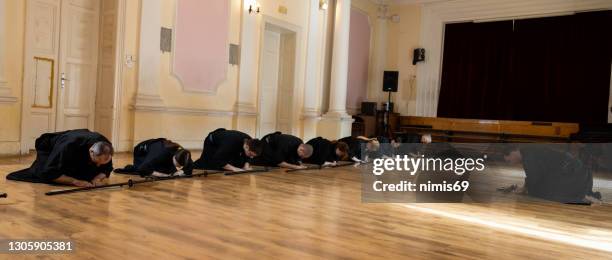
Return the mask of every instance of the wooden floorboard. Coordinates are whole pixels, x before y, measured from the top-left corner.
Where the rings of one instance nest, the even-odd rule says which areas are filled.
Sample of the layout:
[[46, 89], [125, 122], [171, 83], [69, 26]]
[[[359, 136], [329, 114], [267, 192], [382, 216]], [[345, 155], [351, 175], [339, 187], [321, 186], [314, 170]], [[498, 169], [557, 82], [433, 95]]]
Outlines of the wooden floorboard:
[[[612, 257], [611, 252], [591, 246], [587, 242], [612, 244], [612, 206], [607, 204], [596, 206], [574, 206], [517, 199], [513, 202], [481, 204], [366, 204], [361, 202], [361, 182], [358, 168], [349, 167], [288, 173], [278, 170], [263, 174], [226, 176], [216, 175], [205, 178], [184, 179], [147, 184], [130, 189], [113, 189], [49, 197], [43, 194], [59, 187], [6, 181], [4, 177], [7, 173], [28, 166], [33, 156], [0, 159], [0, 190], [9, 194], [8, 199], [0, 199], [0, 239], [70, 239], [76, 242], [75, 251], [70, 254], [46, 255], [50, 258], [96, 259], [251, 259], [255, 258], [296, 259], [407, 259], [453, 259], [508, 259], [525, 258], [548, 259], [574, 258], [595, 259]], [[129, 155], [121, 154], [115, 158], [115, 166], [122, 166], [130, 160]], [[39, 257], [35, 255], [0, 255], [1, 260]], [[125, 181], [128, 177], [113, 174], [111, 182]], [[524, 230], [538, 230], [539, 237]], [[562, 240], [559, 236], [576, 240]]]

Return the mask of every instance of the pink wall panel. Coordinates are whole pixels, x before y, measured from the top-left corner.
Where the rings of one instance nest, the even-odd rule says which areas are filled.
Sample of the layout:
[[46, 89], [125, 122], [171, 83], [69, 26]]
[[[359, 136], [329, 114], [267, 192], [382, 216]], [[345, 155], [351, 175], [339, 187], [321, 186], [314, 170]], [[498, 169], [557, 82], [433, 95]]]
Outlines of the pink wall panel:
[[201, 92], [215, 92], [219, 84], [226, 79], [229, 56], [228, 49], [229, 17], [230, 2], [226, 0], [178, 0], [177, 5], [173, 72], [181, 82], [185, 90]]
[[353, 7], [351, 11], [350, 26], [349, 61], [348, 80], [347, 108], [356, 109], [360, 107], [360, 103], [366, 99], [367, 95], [368, 72], [370, 49], [371, 28], [368, 16]]

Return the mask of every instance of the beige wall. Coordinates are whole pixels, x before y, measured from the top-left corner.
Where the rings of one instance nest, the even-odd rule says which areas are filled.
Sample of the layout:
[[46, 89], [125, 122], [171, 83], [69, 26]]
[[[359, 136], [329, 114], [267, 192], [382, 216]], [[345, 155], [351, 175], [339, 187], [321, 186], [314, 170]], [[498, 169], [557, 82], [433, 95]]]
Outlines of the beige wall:
[[[159, 93], [164, 102], [165, 110], [161, 111], [134, 108], [135, 99], [138, 88], [138, 65], [141, 1], [125, 0], [125, 29], [121, 50], [121, 97], [118, 138], [119, 142], [115, 144], [118, 151], [129, 151], [138, 142], [148, 138], [165, 137], [175, 140], [190, 148], [201, 148], [202, 140], [208, 132], [220, 127], [238, 129], [254, 135], [256, 127], [256, 116], [237, 117], [235, 105], [238, 100], [238, 81], [239, 73], [253, 73], [257, 75], [259, 71], [258, 66], [242, 68], [228, 64], [227, 78], [219, 87], [217, 93], [211, 94], [196, 93], [184, 91], [180, 83], [171, 73], [172, 53], [160, 53], [160, 86]], [[2, 39], [6, 45], [6, 78], [14, 94], [18, 99], [17, 103], [0, 104], [0, 118], [4, 119], [0, 127], [0, 154], [17, 154], [19, 149], [21, 114], [21, 102], [24, 46], [25, 14], [25, 1], [6, 1], [6, 18], [10, 25], [6, 27], [8, 37]], [[294, 135], [304, 135], [302, 118], [304, 87], [306, 47], [309, 11], [307, 1], [281, 0], [260, 0], [261, 11], [256, 20], [256, 39], [252, 39], [255, 45], [255, 64], [259, 64], [260, 35], [264, 20], [273, 21], [289, 25], [298, 30], [297, 82], [294, 93], [293, 115]], [[405, 81], [414, 74], [415, 68], [411, 64], [411, 50], [417, 46], [419, 30], [419, 8], [415, 6], [393, 7], [391, 13], [396, 12], [402, 17], [402, 22], [398, 24], [389, 23], [387, 43], [375, 40], [379, 32], [377, 26], [372, 26], [372, 48], [386, 48], [386, 69], [400, 69], [400, 89], [404, 89]], [[243, 41], [241, 34], [241, 16], [243, 12], [243, 0], [231, 0], [229, 43], [239, 44]], [[321, 112], [325, 97], [324, 48], [320, 48], [318, 62], [321, 68], [317, 74], [317, 110]], [[162, 0], [161, 22], [164, 27], [174, 28], [175, 5], [177, 0]], [[377, 6], [368, 0], [353, 0], [353, 6], [367, 13], [372, 23], [377, 21]], [[381, 85], [371, 80], [368, 86], [368, 99], [376, 99]], [[399, 101], [402, 113], [408, 113], [412, 108], [403, 108], [407, 102], [402, 94]], [[323, 26], [328, 25], [325, 12], [320, 10], [319, 23]], [[125, 65], [125, 57], [129, 55], [134, 57], [136, 61], [132, 66]], [[318, 38], [323, 42], [326, 31], [321, 28]], [[378, 71], [371, 65], [369, 79]], [[286, 7], [287, 15], [278, 11], [281, 6]], [[260, 94], [254, 89], [255, 96]], [[371, 56], [375, 53], [372, 49]]]
[[389, 22], [388, 25], [387, 57], [386, 70], [395, 70], [399, 71], [399, 92], [393, 94], [393, 102], [395, 103], [396, 111], [403, 115], [415, 115], [416, 111], [416, 74], [417, 66], [412, 65], [413, 51], [415, 48], [419, 48], [420, 30], [420, 6], [416, 5], [402, 5], [398, 6], [391, 6], [389, 13], [400, 15], [400, 23]]
[[[393, 102], [395, 102], [396, 111], [403, 115], [414, 115], [416, 111], [416, 66], [412, 66], [412, 55], [413, 49], [419, 47], [421, 20], [420, 12], [421, 8], [420, 5], [393, 5], [389, 6], [388, 15], [400, 15], [400, 22], [396, 23], [389, 20], [383, 22], [383, 29], [378, 25], [378, 6], [371, 1], [365, 0], [353, 0], [352, 5], [368, 14], [372, 28], [372, 38], [371, 43], [368, 94], [368, 101], [377, 102], [386, 102], [387, 98], [387, 93], [381, 91], [382, 87], [382, 70], [396, 70], [400, 72], [399, 79], [399, 92], [393, 94]], [[381, 68], [377, 68], [377, 62], [382, 62]], [[377, 51], [378, 48], [382, 48], [382, 51]], [[376, 54], [385, 54], [380, 56]]]
[[[138, 84], [137, 68], [125, 70], [124, 79], [124, 90], [122, 111], [121, 140], [118, 149], [122, 151], [128, 150], [137, 143], [150, 138], [165, 137], [176, 141], [189, 148], [201, 148], [201, 142], [207, 133], [219, 127], [232, 128], [233, 119], [231, 113], [236, 98], [238, 67], [229, 65], [226, 80], [220, 84], [216, 93], [210, 94], [190, 92], [184, 91], [180, 81], [171, 73], [172, 53], [160, 53], [161, 57], [159, 70], [160, 80], [160, 95], [166, 106], [173, 111], [135, 110], [133, 106]], [[137, 1], [128, 1], [126, 26], [130, 32], [126, 32], [126, 53], [133, 55], [138, 55], [139, 15], [140, 10]], [[239, 44], [240, 18], [240, 0], [232, 0], [231, 5], [229, 43]], [[161, 22], [163, 27], [174, 28], [176, 0], [162, 0]]]
[[[162, 53], [159, 71], [160, 79], [160, 94], [168, 111], [138, 111], [133, 107], [138, 87], [138, 62], [140, 26], [140, 13], [141, 1], [127, 0], [125, 4], [125, 30], [122, 50], [121, 75], [121, 97], [119, 125], [119, 143], [115, 144], [118, 151], [130, 151], [134, 144], [145, 139], [161, 136], [176, 140], [190, 148], [200, 148], [202, 140], [208, 132], [220, 127], [236, 128], [253, 134], [256, 127], [255, 117], [250, 117], [237, 123], [234, 108], [237, 99], [239, 66], [228, 65], [227, 79], [219, 86], [217, 93], [213, 94], [196, 93], [183, 91], [181, 84], [171, 73], [172, 53]], [[6, 6], [7, 36], [2, 39], [6, 45], [6, 78], [18, 102], [0, 104], [0, 117], [4, 120], [0, 126], [0, 155], [19, 153], [21, 113], [21, 102], [25, 21], [25, 1], [6, 1]], [[262, 17], [266, 16], [294, 26], [299, 29], [300, 38], [296, 78], [298, 78], [294, 95], [295, 131], [298, 135], [301, 131], [301, 119], [300, 114], [303, 101], [303, 94], [305, 42], [308, 14], [308, 4], [304, 1], [282, 0], [261, 0], [261, 14], [258, 15], [257, 26], [260, 30]], [[229, 43], [240, 44], [241, 17], [242, 13], [242, 0], [231, 0]], [[176, 0], [162, 0], [162, 11], [161, 15], [162, 27], [174, 28], [174, 21]], [[131, 67], [126, 64], [124, 59], [128, 55], [134, 56], [136, 61]], [[287, 15], [278, 11], [280, 6], [287, 7]], [[259, 67], [247, 68], [254, 73], [259, 72]]]
[[[189, 148], [201, 148], [202, 141], [208, 132], [220, 127], [238, 129], [253, 135], [256, 128], [256, 120], [253, 116], [239, 119], [235, 115], [235, 106], [238, 96], [238, 73], [258, 73], [259, 67], [242, 68], [228, 64], [228, 71], [226, 79], [219, 87], [216, 93], [208, 94], [189, 92], [184, 91], [179, 81], [171, 74], [172, 53], [165, 53], [161, 56], [160, 71], [160, 95], [169, 111], [135, 111], [132, 107], [137, 89], [137, 68], [125, 69], [124, 80], [123, 99], [119, 150], [129, 150], [135, 143], [149, 138], [164, 137], [175, 140]], [[297, 63], [297, 84], [294, 97], [294, 116], [295, 134], [299, 134], [301, 126], [300, 114], [302, 105], [303, 82], [304, 80], [305, 30], [307, 26], [308, 8], [306, 1], [275, 0], [260, 0], [261, 12], [258, 16], [256, 29], [259, 36], [264, 16], [298, 27], [299, 51]], [[125, 48], [126, 54], [134, 55], [138, 53], [139, 10], [138, 1], [128, 1]], [[242, 0], [231, 0], [229, 43], [240, 44], [242, 4]], [[176, 0], [162, 0], [162, 27], [174, 28], [175, 8]], [[286, 6], [287, 14], [278, 13], [279, 6]], [[257, 50], [259, 50], [259, 37], [254, 40]], [[258, 59], [259, 53], [254, 53]], [[253, 93], [258, 93], [256, 89]]]
[[17, 102], [13, 103], [0, 103], [0, 118], [2, 122], [0, 124], [0, 155], [18, 154], [19, 150], [21, 115], [21, 100], [23, 67], [24, 45], [25, 19], [25, 1], [20, 1], [6, 0], [5, 13], [6, 17], [0, 17], [0, 19], [6, 19], [6, 37], [0, 38], [5, 43], [5, 75], [8, 86], [11, 88], [13, 97], [18, 97]]
[[377, 69], [377, 62], [384, 62], [384, 57], [377, 57], [378, 49], [382, 48], [382, 49], [386, 48], [385, 31], [381, 31], [381, 29], [378, 25], [378, 6], [371, 1], [367, 0], [351, 0], [352, 7], [356, 8], [368, 15], [370, 21], [371, 31], [370, 54], [368, 74], [367, 101], [376, 102], [381, 102], [381, 88], [382, 66]]

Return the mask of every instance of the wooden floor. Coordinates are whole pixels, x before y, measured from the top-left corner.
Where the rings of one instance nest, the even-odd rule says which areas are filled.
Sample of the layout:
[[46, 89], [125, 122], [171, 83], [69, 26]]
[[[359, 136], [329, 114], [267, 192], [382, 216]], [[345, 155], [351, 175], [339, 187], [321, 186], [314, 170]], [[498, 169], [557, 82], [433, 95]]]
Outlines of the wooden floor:
[[[471, 204], [361, 204], [361, 186], [359, 170], [351, 167], [317, 171], [287, 173], [279, 171], [255, 175], [217, 176], [161, 182], [128, 189], [117, 189], [50, 197], [45, 196], [44, 192], [58, 188], [40, 184], [9, 182], [3, 177], [9, 172], [28, 166], [33, 161], [31, 157], [0, 159], [0, 190], [9, 194], [8, 199], [0, 199], [0, 239], [71, 239], [77, 243], [72, 254], [48, 255], [51, 258], [98, 259], [244, 259], [263, 258], [286, 259], [395, 259], [399, 258], [434, 259], [456, 258], [467, 259], [507, 259], [526, 258], [547, 259], [576, 258], [589, 259], [612, 258], [612, 206], [607, 204], [596, 206], [575, 206], [519, 200], [509, 203]], [[126, 155], [117, 155], [115, 166], [122, 166], [131, 159]], [[0, 255], [0, 259], [34, 258], [34, 255]], [[126, 180], [125, 176], [113, 175], [111, 182]]]

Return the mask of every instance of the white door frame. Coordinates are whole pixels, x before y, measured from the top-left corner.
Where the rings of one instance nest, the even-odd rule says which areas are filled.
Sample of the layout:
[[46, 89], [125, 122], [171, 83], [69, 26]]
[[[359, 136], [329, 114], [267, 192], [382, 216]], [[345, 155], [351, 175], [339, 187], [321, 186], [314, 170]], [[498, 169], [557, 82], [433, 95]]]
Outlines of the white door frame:
[[[114, 81], [115, 81], [115, 87], [113, 112], [112, 143], [119, 144], [119, 136], [121, 109], [121, 102], [123, 86], [123, 74], [124, 48], [125, 30], [126, 8], [127, 0], [117, 0], [118, 16], [117, 14], [116, 60], [115, 70], [116, 70]], [[20, 142], [20, 154], [28, 154], [30, 150], [34, 148], [28, 145], [28, 132], [30, 128], [29, 121], [25, 117], [30, 115], [30, 103], [32, 92], [25, 89], [32, 86], [24, 84], [22, 91]], [[56, 106], [54, 109], [57, 109], [57, 88], [59, 87], [59, 74], [56, 69], [54, 84], [53, 105]], [[25, 55], [25, 59], [31, 51], [26, 41]], [[26, 71], [26, 67], [29, 61], [25, 60], [24, 63], [24, 71]], [[26, 7], [26, 18], [27, 20], [29, 10]], [[59, 62], [56, 58], [55, 63], [57, 68]], [[29, 33], [27, 24], [26, 26], [26, 35]], [[59, 24], [59, 16], [57, 21]], [[60, 0], [60, 7], [62, 0]], [[26, 78], [24, 80], [30, 80]]]
[[262, 137], [260, 132], [261, 104], [261, 98], [264, 93], [262, 93], [261, 88], [262, 59], [264, 51], [266, 25], [270, 25], [282, 28], [282, 29], [293, 32], [296, 36], [294, 68], [294, 81], [293, 94], [291, 105], [293, 109], [291, 118], [292, 118], [291, 127], [290, 125], [291, 132], [286, 134], [298, 135], [296, 126], [299, 119], [299, 98], [300, 97], [295, 95], [298, 93], [299, 80], [303, 78], [304, 73], [299, 73], [300, 64], [302, 64], [302, 58], [300, 54], [301, 52], [302, 38], [301, 27], [297, 25], [266, 15], [262, 15], [262, 18], [260, 28], [258, 63], [257, 94], [257, 111], [256, 135]]

